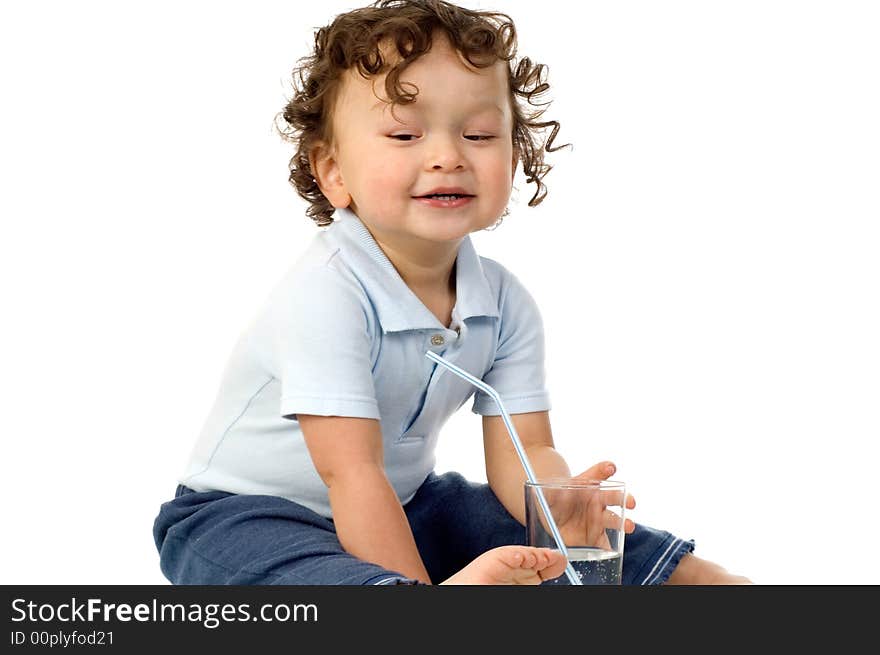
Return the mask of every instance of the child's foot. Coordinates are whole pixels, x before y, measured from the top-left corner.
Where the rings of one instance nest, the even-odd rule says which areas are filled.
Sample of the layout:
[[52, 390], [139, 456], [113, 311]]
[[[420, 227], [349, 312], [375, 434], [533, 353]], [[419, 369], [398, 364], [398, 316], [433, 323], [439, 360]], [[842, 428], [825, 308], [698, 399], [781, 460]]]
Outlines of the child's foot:
[[449, 585], [538, 585], [545, 580], [557, 577], [563, 573], [566, 565], [566, 559], [559, 551], [550, 549], [511, 545], [494, 548], [479, 556], [461, 570], [440, 584]]
[[667, 580], [666, 585], [749, 585], [753, 584], [751, 580], [743, 576], [731, 574], [723, 567], [713, 562], [699, 558], [691, 553], [687, 553], [681, 559]]

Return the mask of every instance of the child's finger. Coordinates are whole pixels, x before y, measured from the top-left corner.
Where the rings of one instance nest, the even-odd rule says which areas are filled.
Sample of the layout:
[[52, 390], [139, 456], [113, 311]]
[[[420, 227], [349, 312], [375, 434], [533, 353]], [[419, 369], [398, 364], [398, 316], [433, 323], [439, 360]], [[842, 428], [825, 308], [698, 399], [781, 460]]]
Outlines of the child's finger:
[[574, 477], [574, 479], [585, 480], [595, 480], [606, 479], [616, 472], [616, 467], [612, 461], [604, 461], [596, 464]]
[[[619, 529], [620, 523], [620, 515], [613, 511], [606, 508], [603, 519], [605, 528], [610, 529]], [[628, 534], [634, 532], [635, 525], [633, 521], [627, 518], [624, 521], [624, 532]]]
[[618, 489], [610, 489], [602, 492], [602, 500], [606, 505], [613, 506], [619, 506], [625, 503], [625, 506], [629, 509], [635, 508], [635, 499], [629, 494], [624, 494], [624, 492]]

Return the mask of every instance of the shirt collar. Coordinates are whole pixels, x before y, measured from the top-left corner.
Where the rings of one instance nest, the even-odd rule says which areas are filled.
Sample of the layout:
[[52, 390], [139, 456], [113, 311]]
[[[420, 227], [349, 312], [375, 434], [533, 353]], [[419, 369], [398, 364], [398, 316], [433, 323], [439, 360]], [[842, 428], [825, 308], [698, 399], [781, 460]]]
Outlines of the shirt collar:
[[[406, 284], [366, 227], [350, 209], [336, 209], [333, 222], [327, 231], [338, 244], [356, 276], [362, 283], [377, 312], [383, 331], [388, 332], [422, 329], [446, 329]], [[496, 301], [483, 271], [482, 263], [468, 235], [460, 244], [456, 259], [456, 302], [453, 314], [461, 321], [476, 316], [499, 317]]]

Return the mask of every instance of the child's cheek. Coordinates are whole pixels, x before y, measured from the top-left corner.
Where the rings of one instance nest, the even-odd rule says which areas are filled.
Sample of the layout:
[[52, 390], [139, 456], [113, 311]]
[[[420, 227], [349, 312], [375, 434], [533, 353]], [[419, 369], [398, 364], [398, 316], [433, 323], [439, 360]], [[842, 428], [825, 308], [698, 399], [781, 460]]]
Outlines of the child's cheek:
[[376, 171], [373, 177], [373, 187], [371, 192], [378, 195], [382, 195], [399, 192], [403, 185], [403, 172], [392, 162], [385, 162], [381, 167], [376, 165]]

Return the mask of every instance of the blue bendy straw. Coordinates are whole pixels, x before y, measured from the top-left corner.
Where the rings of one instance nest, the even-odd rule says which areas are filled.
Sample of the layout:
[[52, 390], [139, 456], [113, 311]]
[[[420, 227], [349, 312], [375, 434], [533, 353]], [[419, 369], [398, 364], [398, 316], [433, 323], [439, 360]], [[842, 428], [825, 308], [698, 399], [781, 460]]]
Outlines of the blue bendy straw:
[[[483, 391], [493, 399], [499, 408], [503, 420], [528, 478], [531, 483], [538, 484], [535, 475], [512, 421], [501, 400], [500, 396], [491, 386], [471, 375], [434, 352], [430, 350], [426, 352], [426, 357], [439, 364]], [[535, 490], [542, 510], [546, 518], [553, 537], [559, 550], [566, 558], [567, 563], [565, 571], [572, 585], [582, 585], [582, 582], [568, 559], [568, 552], [545, 498], [541, 486], [536, 486]]]

